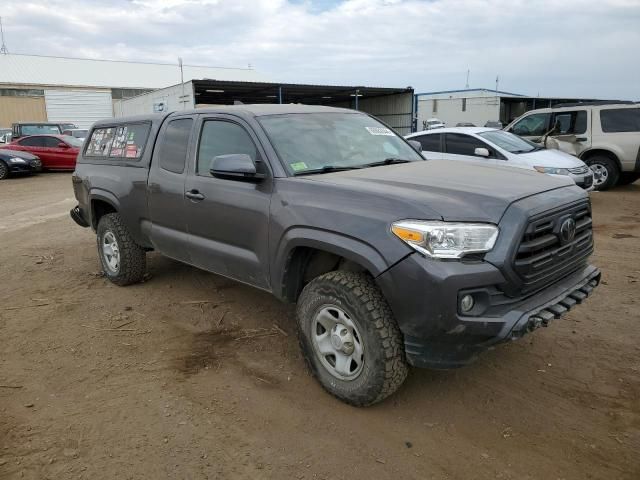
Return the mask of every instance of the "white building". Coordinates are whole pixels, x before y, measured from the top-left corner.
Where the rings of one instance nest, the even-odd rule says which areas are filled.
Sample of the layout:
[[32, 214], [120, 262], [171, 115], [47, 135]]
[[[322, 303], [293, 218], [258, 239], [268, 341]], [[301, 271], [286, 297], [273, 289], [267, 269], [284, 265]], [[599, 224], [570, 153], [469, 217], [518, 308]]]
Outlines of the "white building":
[[[0, 127], [9, 127], [15, 121], [62, 121], [75, 123], [85, 129], [97, 120], [114, 116], [114, 102], [153, 90], [168, 87], [182, 81], [178, 64], [149, 63], [53, 57], [30, 55], [0, 54]], [[184, 79], [213, 79], [254, 82], [270, 80], [251, 68], [230, 68], [183, 65]]]
[[556, 97], [532, 97], [515, 93], [478, 88], [474, 89], [453, 90], [421, 93], [416, 94], [417, 130], [423, 130], [424, 122], [431, 118], [437, 118], [441, 120], [448, 126], [454, 126], [458, 123], [471, 123], [477, 126], [484, 126], [487, 121], [500, 121], [505, 125], [524, 113], [532, 109], [549, 107], [563, 103], [596, 100], [592, 99], [562, 98]]

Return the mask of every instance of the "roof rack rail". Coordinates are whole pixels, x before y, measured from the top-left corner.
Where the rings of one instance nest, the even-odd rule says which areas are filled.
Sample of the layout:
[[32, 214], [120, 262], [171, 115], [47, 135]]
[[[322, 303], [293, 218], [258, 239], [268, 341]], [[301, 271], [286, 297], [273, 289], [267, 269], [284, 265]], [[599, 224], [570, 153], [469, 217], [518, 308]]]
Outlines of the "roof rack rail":
[[578, 107], [579, 106], [592, 106], [615, 105], [619, 104], [628, 105], [633, 105], [638, 103], [638, 102], [619, 100], [596, 100], [594, 101], [575, 102], [559, 103], [554, 105], [550, 108]]

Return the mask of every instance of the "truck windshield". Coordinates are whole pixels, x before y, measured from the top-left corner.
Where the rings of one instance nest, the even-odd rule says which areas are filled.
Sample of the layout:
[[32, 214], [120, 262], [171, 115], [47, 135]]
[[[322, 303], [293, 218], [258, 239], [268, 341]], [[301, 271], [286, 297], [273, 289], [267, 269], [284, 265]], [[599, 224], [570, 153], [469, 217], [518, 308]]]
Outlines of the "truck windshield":
[[498, 130], [493, 131], [489, 131], [478, 133], [478, 135], [501, 148], [511, 153], [528, 153], [541, 148], [535, 144], [513, 134]]
[[35, 124], [29, 125], [21, 125], [21, 134], [24, 136], [43, 134], [60, 134], [61, 132], [59, 125]]
[[289, 114], [265, 116], [258, 118], [283, 164], [291, 175], [303, 175], [307, 173], [321, 173], [407, 161], [421, 161], [425, 159], [400, 137], [382, 124], [367, 115], [355, 113], [312, 113], [308, 114]]

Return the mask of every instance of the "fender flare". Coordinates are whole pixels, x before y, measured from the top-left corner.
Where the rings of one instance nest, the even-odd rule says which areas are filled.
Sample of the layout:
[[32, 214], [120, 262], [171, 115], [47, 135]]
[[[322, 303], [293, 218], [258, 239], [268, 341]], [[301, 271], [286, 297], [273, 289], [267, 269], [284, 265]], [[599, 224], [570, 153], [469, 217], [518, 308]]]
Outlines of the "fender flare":
[[306, 247], [320, 250], [340, 256], [361, 265], [375, 278], [388, 269], [389, 265], [379, 251], [373, 246], [359, 239], [336, 232], [306, 227], [292, 227], [282, 235], [275, 253], [271, 273], [271, 277], [274, 295], [281, 299], [286, 296], [285, 281], [291, 254], [297, 247]]
[[91, 210], [90, 213], [90, 224], [93, 226], [94, 230], [97, 226], [94, 221], [94, 213], [93, 204], [94, 200], [99, 200], [111, 205], [117, 213], [120, 211], [120, 203], [116, 196], [112, 193], [106, 190], [101, 189], [97, 188], [92, 188], [89, 192], [89, 198]]

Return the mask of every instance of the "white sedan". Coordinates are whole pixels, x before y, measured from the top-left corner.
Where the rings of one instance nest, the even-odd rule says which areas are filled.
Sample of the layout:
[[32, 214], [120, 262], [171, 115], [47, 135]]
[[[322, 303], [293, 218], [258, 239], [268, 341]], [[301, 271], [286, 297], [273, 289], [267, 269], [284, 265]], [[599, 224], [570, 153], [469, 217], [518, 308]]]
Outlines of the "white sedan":
[[479, 127], [461, 127], [457, 128], [443, 128], [433, 131], [424, 131], [407, 135], [405, 139], [417, 141], [422, 145], [422, 152], [426, 159], [443, 159], [528, 169], [556, 176], [567, 176], [573, 179], [577, 185], [589, 191], [593, 189], [593, 173], [585, 163], [578, 158], [557, 150], [548, 150], [513, 134], [501, 130]]

